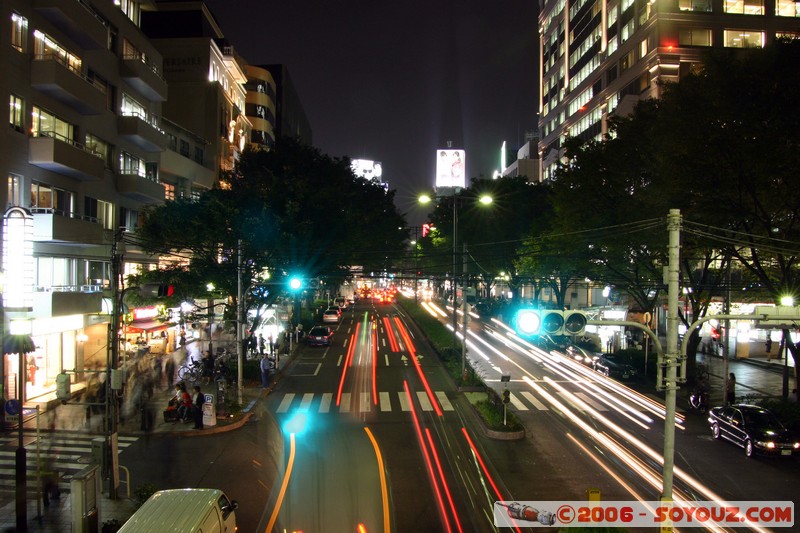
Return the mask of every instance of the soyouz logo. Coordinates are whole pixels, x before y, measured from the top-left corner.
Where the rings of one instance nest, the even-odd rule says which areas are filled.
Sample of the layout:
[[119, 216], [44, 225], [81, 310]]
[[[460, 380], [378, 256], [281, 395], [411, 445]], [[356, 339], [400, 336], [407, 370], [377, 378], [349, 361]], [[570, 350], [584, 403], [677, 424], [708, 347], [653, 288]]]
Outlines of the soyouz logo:
[[659, 527], [663, 526], [686, 527], [704, 527], [708, 526], [731, 527], [794, 527], [794, 503], [790, 501], [767, 502], [753, 501], [714, 502], [704, 501], [678, 502], [644, 501], [615, 501], [603, 502], [569, 501], [498, 501], [493, 505], [494, 525], [498, 527], [574, 526], [581, 527]]

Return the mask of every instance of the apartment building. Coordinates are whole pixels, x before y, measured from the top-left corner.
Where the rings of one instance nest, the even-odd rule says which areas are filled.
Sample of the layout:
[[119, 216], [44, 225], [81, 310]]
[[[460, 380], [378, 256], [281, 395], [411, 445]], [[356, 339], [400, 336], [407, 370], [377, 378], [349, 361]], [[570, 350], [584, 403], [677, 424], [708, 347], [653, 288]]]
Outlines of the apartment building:
[[207, 140], [201, 159], [217, 172], [216, 180], [224, 179], [225, 173], [232, 170], [241, 153], [250, 142], [253, 126], [245, 113], [247, 77], [244, 70], [246, 63], [237, 53], [233, 46], [224, 36], [213, 15], [203, 1], [157, 1], [155, 10], [146, 11], [143, 15], [142, 29], [163, 58], [164, 74], [172, 93], [181, 96], [168, 99], [163, 105], [164, 117], [175, 124], [179, 124], [198, 138]]
[[540, 0], [539, 30], [540, 46], [539, 158], [541, 180], [550, 179], [563, 153], [563, 140], [567, 137], [599, 140], [607, 131], [607, 119], [612, 114], [628, 115], [639, 100], [659, 96], [659, 81], [677, 81], [699, 62], [703, 51], [713, 47], [726, 48], [762, 47], [779, 37], [800, 37], [800, 3], [789, 0]]
[[76, 389], [102, 376], [98, 371], [106, 370], [109, 338], [112, 242], [117, 242], [124, 274], [154, 267], [158, 258], [148, 257], [138, 247], [123, 244], [125, 234], [137, 227], [143, 207], [211, 188], [219, 174], [209, 139], [187, 125], [162, 117], [169, 94], [162, 54], [141, 30], [142, 13], [156, 8], [155, 0], [9, 0], [0, 4], [0, 67], [0, 90], [9, 102], [6, 128], [0, 144], [0, 166], [8, 184], [1, 189], [5, 209], [2, 229], [3, 275], [3, 337], [19, 332], [30, 336], [36, 348], [21, 361], [17, 353], [4, 353], [2, 360], [2, 399], [17, 398], [21, 371], [25, 373], [24, 401], [34, 402], [52, 395], [57, 374], [66, 371]]

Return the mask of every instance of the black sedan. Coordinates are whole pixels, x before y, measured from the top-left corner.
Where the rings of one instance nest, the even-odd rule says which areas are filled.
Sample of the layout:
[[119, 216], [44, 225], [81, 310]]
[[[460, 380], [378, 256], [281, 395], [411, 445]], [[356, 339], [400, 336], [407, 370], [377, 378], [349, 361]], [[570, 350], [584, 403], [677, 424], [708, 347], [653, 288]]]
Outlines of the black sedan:
[[593, 360], [592, 367], [598, 372], [614, 379], [621, 380], [631, 379], [636, 376], [637, 372], [631, 365], [625, 362], [621, 361], [618, 357], [613, 354], [604, 354]]
[[307, 344], [311, 346], [330, 346], [334, 332], [332, 328], [325, 326], [316, 326], [311, 329], [306, 337]]
[[711, 408], [708, 419], [713, 437], [717, 439], [723, 438], [743, 448], [748, 458], [757, 453], [772, 455], [790, 456], [800, 453], [800, 441], [788, 431], [773, 413], [759, 406], [743, 404]]

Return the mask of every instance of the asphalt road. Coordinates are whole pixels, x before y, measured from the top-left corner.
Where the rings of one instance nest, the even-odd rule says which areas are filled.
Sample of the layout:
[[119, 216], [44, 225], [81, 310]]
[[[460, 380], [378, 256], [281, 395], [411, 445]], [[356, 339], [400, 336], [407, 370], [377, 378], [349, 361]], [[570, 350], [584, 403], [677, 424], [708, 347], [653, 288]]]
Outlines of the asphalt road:
[[[525, 440], [506, 442], [488, 439], [478, 430], [473, 412], [414, 327], [394, 305], [361, 304], [345, 312], [330, 348], [301, 346], [273, 392], [257, 406], [257, 416], [245, 427], [230, 433], [183, 440], [141, 438], [126, 449], [125, 465], [131, 468], [134, 487], [150, 481], [159, 489], [186, 486], [217, 486], [239, 501], [239, 531], [359, 531], [360, 524], [364, 531], [496, 531], [490, 520], [494, 500], [585, 500], [588, 489], [599, 490], [603, 500], [658, 500], [661, 485], [659, 456], [663, 445], [663, 408], [656, 393], [641, 395], [559, 354], [544, 352], [514, 339], [500, 324], [471, 321], [468, 349], [488, 384], [502, 391], [501, 375], [510, 375], [511, 407], [528, 430]], [[676, 494], [691, 499], [762, 500], [798, 500], [800, 469], [797, 460], [749, 459], [734, 445], [713, 441], [703, 416], [689, 411], [676, 430]], [[286, 426], [299, 412], [306, 418], [303, 426]]]

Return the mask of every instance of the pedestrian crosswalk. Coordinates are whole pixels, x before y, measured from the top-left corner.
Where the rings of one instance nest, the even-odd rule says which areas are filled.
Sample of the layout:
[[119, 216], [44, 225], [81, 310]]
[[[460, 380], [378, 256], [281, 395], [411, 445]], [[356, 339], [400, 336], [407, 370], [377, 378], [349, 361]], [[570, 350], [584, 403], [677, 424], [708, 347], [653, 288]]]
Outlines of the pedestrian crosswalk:
[[[377, 394], [377, 403], [374, 399], [371, 392], [361, 392], [357, 393], [343, 392], [337, 403], [334, 393], [285, 393], [278, 403], [275, 412], [281, 414], [299, 410], [308, 412], [329, 413], [333, 412], [344, 413], [387, 412], [398, 410], [402, 412], [412, 411], [412, 407], [405, 392], [401, 391], [390, 392], [382, 391]], [[425, 391], [418, 391], [414, 394], [415, 402], [414, 407], [425, 412], [434, 411], [435, 407]], [[453, 411], [454, 407], [443, 390], [434, 392], [436, 401], [443, 411]]]
[[[93, 440], [105, 438], [94, 434], [64, 432], [42, 434], [38, 440], [34, 435], [26, 434], [22, 437], [27, 456], [27, 467], [29, 488], [35, 488], [35, 482], [40, 462], [43, 469], [58, 472], [60, 490], [69, 490], [71, 477], [93, 463]], [[0, 491], [4, 492], [13, 491], [15, 488], [17, 436], [2, 436], [0, 440]], [[118, 448], [120, 453], [136, 441], [138, 437], [118, 436]]]
[[[274, 409], [277, 415], [301, 410], [307, 412], [329, 413], [408, 412], [414, 409], [425, 412], [435, 411], [435, 407], [427, 393], [423, 390], [413, 393], [413, 407], [404, 391], [379, 391], [375, 400], [370, 392], [343, 392], [338, 402], [335, 393], [283, 393]], [[566, 393], [558, 391], [553, 394], [562, 402], [577, 411], [588, 411], [605, 412], [611, 409], [585, 392]], [[538, 397], [529, 391], [510, 391], [510, 404], [518, 411], [549, 411], [552, 407], [545, 403], [545, 398]], [[433, 394], [442, 411], [454, 411], [454, 407], [445, 391], [434, 391]]]

